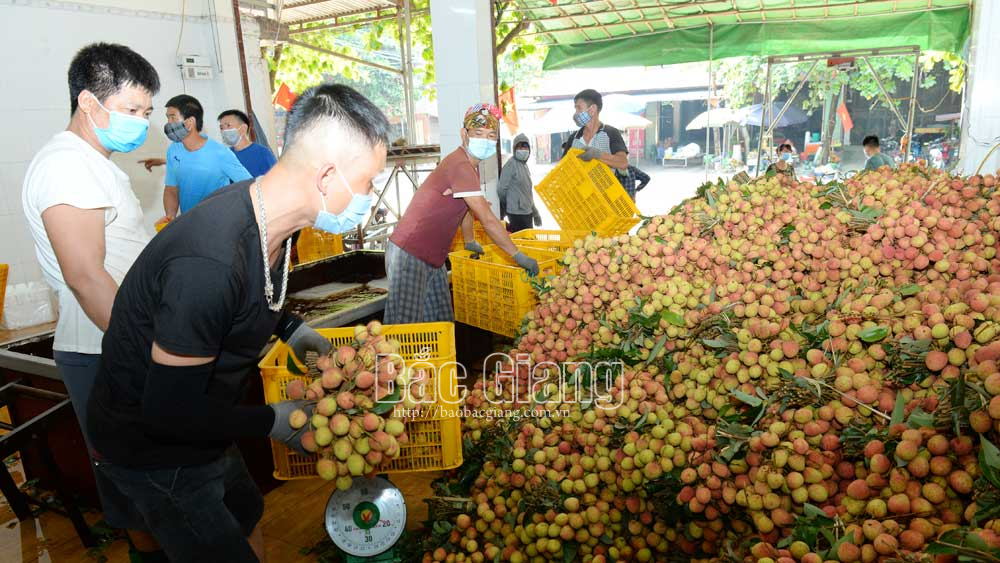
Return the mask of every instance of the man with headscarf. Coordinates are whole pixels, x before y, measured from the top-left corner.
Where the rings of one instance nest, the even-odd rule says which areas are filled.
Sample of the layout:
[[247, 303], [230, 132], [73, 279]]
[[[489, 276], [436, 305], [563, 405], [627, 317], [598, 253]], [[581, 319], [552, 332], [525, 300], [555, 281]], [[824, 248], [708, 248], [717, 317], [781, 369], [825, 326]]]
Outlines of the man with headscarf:
[[527, 162], [530, 155], [530, 146], [527, 136], [519, 133], [514, 140], [514, 155], [502, 168], [499, 179], [497, 189], [501, 212], [501, 218], [508, 217], [508, 229], [511, 233], [531, 228], [533, 222], [535, 226], [541, 226], [541, 218], [533, 202], [532, 193], [533, 186]]
[[473, 217], [479, 221], [492, 241], [533, 277], [538, 274], [538, 262], [517, 249], [500, 220], [494, 215], [486, 198], [478, 167], [481, 162], [495, 156], [501, 113], [494, 105], [485, 103], [475, 105], [467, 110], [460, 133], [462, 145], [443, 159], [418, 189], [388, 242], [385, 255], [389, 291], [384, 312], [384, 323], [394, 324], [453, 321], [454, 317], [445, 262], [456, 231], [461, 225], [466, 251], [484, 253], [482, 246], [474, 240]]

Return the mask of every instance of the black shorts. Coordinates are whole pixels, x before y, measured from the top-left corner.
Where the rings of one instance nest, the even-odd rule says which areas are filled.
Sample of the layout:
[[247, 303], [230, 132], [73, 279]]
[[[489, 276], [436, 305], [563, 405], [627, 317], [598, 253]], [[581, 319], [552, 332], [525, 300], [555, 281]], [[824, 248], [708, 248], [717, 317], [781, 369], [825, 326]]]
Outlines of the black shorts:
[[101, 461], [95, 463], [96, 468], [135, 503], [149, 530], [172, 561], [209, 561], [258, 562], [247, 539], [262, 517], [264, 504], [262, 495], [251, 477], [237, 448], [232, 445], [221, 458], [203, 465], [147, 470], [129, 468]]

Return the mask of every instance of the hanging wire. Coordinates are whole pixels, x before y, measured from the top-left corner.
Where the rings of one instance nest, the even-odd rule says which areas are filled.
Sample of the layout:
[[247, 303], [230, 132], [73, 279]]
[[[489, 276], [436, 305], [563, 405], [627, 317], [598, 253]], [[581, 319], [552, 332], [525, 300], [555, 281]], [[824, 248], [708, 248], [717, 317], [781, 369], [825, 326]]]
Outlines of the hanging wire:
[[975, 173], [975, 175], [979, 175], [983, 167], [992, 154], [1000, 147], [1000, 143], [996, 143], [990, 150], [983, 159], [980, 164]]

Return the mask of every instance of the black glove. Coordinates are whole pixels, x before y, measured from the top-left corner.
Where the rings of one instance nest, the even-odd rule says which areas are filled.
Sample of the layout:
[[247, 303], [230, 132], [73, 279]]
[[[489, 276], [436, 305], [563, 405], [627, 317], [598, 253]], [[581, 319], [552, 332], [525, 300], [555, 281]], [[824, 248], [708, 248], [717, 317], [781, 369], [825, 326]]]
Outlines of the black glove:
[[[307, 429], [311, 428], [310, 421], [314, 403], [304, 400], [288, 400], [268, 405], [274, 410], [275, 417], [269, 437], [283, 443], [301, 455], [307, 456], [311, 454], [304, 450], [301, 443], [301, 436]], [[306, 413], [306, 423], [302, 428], [296, 429], [292, 428], [289, 422], [290, 415], [299, 408]]]
[[513, 257], [516, 263], [526, 271], [531, 277], [537, 276], [539, 269], [538, 261], [528, 256], [521, 251], [518, 251]]
[[599, 157], [601, 153], [596, 147], [591, 146], [578, 155], [578, 158], [586, 162], [588, 162], [594, 159]]
[[306, 361], [306, 354], [309, 350], [315, 352], [321, 356], [328, 354], [332, 348], [330, 341], [321, 335], [314, 329], [307, 324], [303, 322], [291, 333], [286, 342], [291, 349], [297, 360], [304, 365]]
[[535, 209], [534, 209], [532, 214], [533, 218], [533, 223], [535, 227], [540, 227], [542, 224], [542, 219], [539, 212]]

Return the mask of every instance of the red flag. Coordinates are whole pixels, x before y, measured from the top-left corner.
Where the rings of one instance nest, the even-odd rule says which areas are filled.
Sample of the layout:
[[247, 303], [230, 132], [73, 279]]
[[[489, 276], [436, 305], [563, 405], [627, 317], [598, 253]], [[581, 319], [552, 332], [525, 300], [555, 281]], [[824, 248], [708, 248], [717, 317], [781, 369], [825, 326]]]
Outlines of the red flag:
[[514, 88], [513, 87], [501, 93], [499, 97], [499, 102], [503, 120], [508, 126], [511, 132], [516, 134], [518, 130], [518, 118], [516, 112]]
[[295, 93], [291, 91], [287, 84], [282, 83], [275, 95], [273, 102], [274, 105], [282, 107], [288, 111], [290, 111], [297, 97]]
[[837, 114], [841, 121], [843, 130], [848, 133], [854, 126], [853, 121], [847, 109], [845, 104], [842, 102], [837, 108]]

